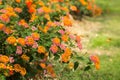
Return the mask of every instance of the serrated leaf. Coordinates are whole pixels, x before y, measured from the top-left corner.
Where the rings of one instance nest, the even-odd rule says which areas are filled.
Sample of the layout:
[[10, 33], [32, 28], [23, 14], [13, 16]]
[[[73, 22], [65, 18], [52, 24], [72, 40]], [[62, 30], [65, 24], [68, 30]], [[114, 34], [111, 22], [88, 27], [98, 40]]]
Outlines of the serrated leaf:
[[74, 70], [76, 70], [78, 68], [79, 64], [77, 61], [74, 63]]

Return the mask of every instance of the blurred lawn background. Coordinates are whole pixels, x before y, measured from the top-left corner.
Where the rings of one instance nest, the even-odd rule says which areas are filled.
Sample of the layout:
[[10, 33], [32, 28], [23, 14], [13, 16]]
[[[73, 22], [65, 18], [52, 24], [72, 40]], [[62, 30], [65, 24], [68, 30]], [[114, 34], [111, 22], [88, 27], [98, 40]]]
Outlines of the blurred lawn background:
[[[88, 50], [92, 49], [93, 51], [96, 50], [101, 51], [101, 55], [99, 55], [101, 64], [101, 69], [99, 70], [94, 70], [92, 69], [86, 72], [80, 72], [80, 70], [78, 70], [73, 72], [65, 71], [64, 69], [64, 75], [60, 74], [60, 80], [120, 80], [120, 75], [119, 77], [120, 69], [120, 0], [96, 0], [96, 3], [103, 9], [103, 13], [102, 15], [98, 17], [88, 18], [86, 19], [93, 21], [100, 21], [98, 22], [102, 23], [102, 27], [96, 32], [97, 36], [91, 38], [89, 43], [88, 46]], [[55, 70], [58, 71], [62, 68], [58, 69]], [[59, 63], [58, 66], [60, 67]]]

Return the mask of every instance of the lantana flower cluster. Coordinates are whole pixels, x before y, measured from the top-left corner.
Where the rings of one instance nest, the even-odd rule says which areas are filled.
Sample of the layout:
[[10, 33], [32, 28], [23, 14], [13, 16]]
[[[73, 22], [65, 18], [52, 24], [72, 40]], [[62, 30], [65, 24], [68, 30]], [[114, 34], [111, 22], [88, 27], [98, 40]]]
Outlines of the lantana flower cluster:
[[37, 74], [41, 74], [41, 76], [45, 76], [44, 72], [45, 72], [53, 77], [56, 77], [56, 75], [50, 58], [54, 58], [59, 57], [57, 62], [66, 63], [71, 63], [70, 60], [73, 56], [71, 55], [75, 55], [75, 51], [71, 49], [73, 47], [69, 43], [75, 42], [74, 43], [78, 44], [73, 46], [78, 47], [81, 51], [82, 47], [81, 40], [80, 36], [72, 34], [72, 37], [69, 31], [64, 28], [72, 26], [72, 22], [69, 15], [70, 11], [78, 11], [77, 7], [72, 5], [68, 4], [69, 0], [18, 0], [1, 0], [0, 3], [1, 8], [0, 9], [0, 60], [0, 70], [1, 74], [9, 78], [13, 77], [15, 78], [19, 78], [24, 77], [27, 79], [32, 76], [34, 76]]

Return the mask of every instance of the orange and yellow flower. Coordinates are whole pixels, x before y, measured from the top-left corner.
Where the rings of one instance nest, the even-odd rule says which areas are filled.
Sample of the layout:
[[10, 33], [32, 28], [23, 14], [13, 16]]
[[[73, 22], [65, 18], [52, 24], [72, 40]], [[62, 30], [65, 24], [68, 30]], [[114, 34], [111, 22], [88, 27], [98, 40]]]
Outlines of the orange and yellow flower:
[[79, 0], [83, 6], [86, 6], [88, 3], [84, 0]]
[[66, 48], [65, 51], [61, 56], [61, 61], [64, 62], [68, 62], [70, 59], [70, 55], [71, 57], [72, 52], [70, 48]]
[[90, 60], [94, 63], [97, 70], [100, 69], [100, 61], [98, 56], [94, 55], [92, 55], [91, 57], [90, 55]]
[[26, 55], [24, 53], [21, 57], [23, 60], [28, 61], [29, 61], [30, 58]]
[[14, 0], [18, 3], [20, 3], [22, 1], [20, 0]]
[[26, 74], [26, 69], [22, 67], [20, 71], [20, 74], [23, 76], [27, 75]]
[[28, 46], [32, 46], [34, 43], [35, 42], [32, 36], [27, 36], [25, 40], [25, 42]]
[[24, 28], [29, 28], [29, 27], [27, 23], [24, 19], [21, 20], [17, 23], [21, 26], [26, 27]]
[[39, 64], [44, 70], [46, 68], [46, 64], [45, 63], [41, 63]]
[[33, 35], [31, 35], [34, 40], [39, 40], [40, 37], [39, 33], [35, 32], [33, 33], [31, 34]]
[[4, 55], [1, 55], [0, 58], [0, 62], [6, 63], [5, 64], [9, 62], [9, 60], [8, 56]]
[[6, 67], [6, 65], [4, 63], [0, 63], [0, 69], [5, 69]]
[[60, 44], [60, 39], [56, 37], [57, 38], [53, 38], [52, 40], [53, 44], [58, 45]]
[[77, 11], [77, 7], [75, 6], [70, 6], [70, 9], [73, 11]]
[[6, 14], [2, 14], [0, 17], [0, 19], [4, 22], [8, 23], [10, 21], [10, 17]]
[[38, 51], [37, 49], [38, 53], [45, 53], [46, 51], [45, 47], [43, 46], [38, 46]]
[[4, 26], [4, 24], [0, 23], [0, 30], [3, 30]]
[[68, 35], [64, 34], [65, 35], [62, 35], [61, 39], [65, 42], [67, 42], [69, 38]]
[[63, 18], [63, 22], [64, 26], [72, 26], [72, 22], [69, 18], [68, 16], [64, 16]]
[[10, 44], [15, 44], [17, 39], [13, 36], [11, 36], [7, 38], [7, 42]]
[[49, 13], [53, 11], [49, 8], [45, 6], [43, 6], [42, 9], [44, 12], [45, 13]]
[[14, 64], [14, 68], [15, 72], [19, 72], [22, 76], [25, 76], [26, 72], [26, 69], [22, 67], [18, 64]]
[[19, 44], [22, 44], [20, 45], [25, 46], [25, 39], [23, 38], [18, 38], [17, 40]]
[[17, 7], [13, 9], [15, 10], [13, 11], [20, 13], [22, 12], [22, 9], [18, 7]]
[[11, 34], [13, 32], [11, 28], [7, 27], [4, 27], [3, 29], [4, 33], [9, 34]]

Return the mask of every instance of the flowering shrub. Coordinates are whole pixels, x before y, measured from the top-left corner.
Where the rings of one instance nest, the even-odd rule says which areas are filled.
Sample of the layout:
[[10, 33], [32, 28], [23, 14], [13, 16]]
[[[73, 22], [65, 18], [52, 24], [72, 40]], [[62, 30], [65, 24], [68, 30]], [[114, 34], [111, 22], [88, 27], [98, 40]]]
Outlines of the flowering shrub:
[[77, 47], [81, 50], [82, 48], [80, 36], [71, 34], [70, 33], [69, 31], [64, 28], [72, 26], [72, 22], [70, 19], [69, 13], [70, 11], [69, 10], [75, 11], [78, 9], [74, 6], [70, 6], [68, 3], [69, 0], [42, 0], [44, 1], [38, 0], [0, 0], [0, 74], [1, 80], [3, 77], [8, 79], [6, 80], [22, 79], [29, 79], [35, 76], [36, 74], [40, 74], [40, 77], [44, 77], [47, 74], [52, 76], [50, 77], [56, 77], [56, 76], [52, 63], [53, 60], [57, 61], [64, 65], [67, 62], [71, 69], [74, 67], [75, 70], [78, 66], [78, 62], [69, 60], [73, 57], [74, 57], [78, 56], [75, 51], [71, 48], [73, 47]]
[[102, 14], [102, 9], [98, 6], [95, 4], [95, 0], [71, 0], [72, 4], [73, 5], [75, 6], [71, 6], [70, 9], [72, 10], [71, 13], [82, 17], [83, 15], [94, 16], [98, 16]]

